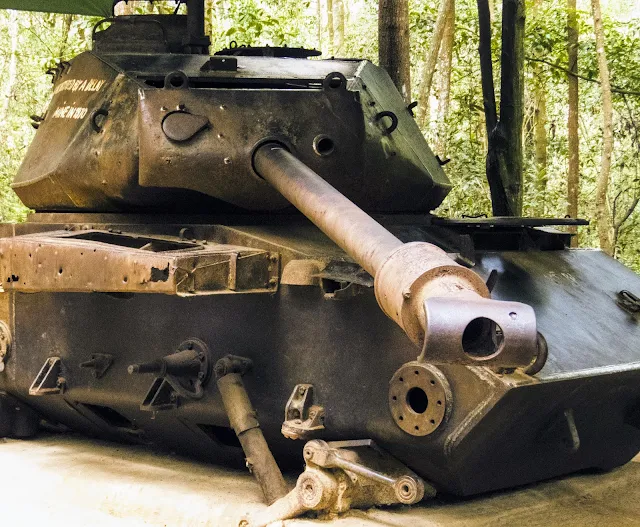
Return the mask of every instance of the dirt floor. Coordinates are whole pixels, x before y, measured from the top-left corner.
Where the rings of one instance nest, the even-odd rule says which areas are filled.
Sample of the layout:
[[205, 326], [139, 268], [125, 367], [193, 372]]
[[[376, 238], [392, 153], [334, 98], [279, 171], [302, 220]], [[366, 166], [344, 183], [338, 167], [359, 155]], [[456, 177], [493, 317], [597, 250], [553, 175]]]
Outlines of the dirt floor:
[[[225, 469], [172, 456], [157, 455], [145, 449], [69, 436], [45, 436], [29, 441], [0, 440], [0, 525], [10, 527], [45, 525], [49, 527], [203, 527], [234, 526], [241, 515], [263, 507], [259, 487], [247, 473]], [[633, 462], [610, 473], [579, 475], [505, 492], [456, 502], [428, 501], [418, 507], [403, 507], [352, 512], [348, 516], [330, 521], [293, 520], [282, 523], [287, 527], [310, 527], [331, 524], [339, 527], [408, 526], [450, 527], [511, 526], [640, 526], [640, 455]]]

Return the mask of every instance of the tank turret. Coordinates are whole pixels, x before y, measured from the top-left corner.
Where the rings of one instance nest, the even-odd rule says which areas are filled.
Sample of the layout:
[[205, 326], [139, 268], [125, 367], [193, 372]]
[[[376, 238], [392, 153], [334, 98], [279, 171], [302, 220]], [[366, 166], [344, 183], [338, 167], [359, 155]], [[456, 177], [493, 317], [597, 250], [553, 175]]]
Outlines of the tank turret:
[[451, 186], [387, 73], [365, 60], [308, 60], [309, 51], [284, 48], [235, 48], [210, 57], [200, 53], [180, 53], [187, 16], [117, 16], [106, 29], [94, 33], [94, 49], [60, 65], [54, 73], [53, 98], [12, 186], [26, 205], [37, 210], [80, 210], [102, 212], [133, 211], [217, 212], [232, 208], [256, 211], [277, 211], [289, 207], [287, 201], [255, 172], [252, 162], [254, 150], [264, 141], [278, 141], [360, 207], [371, 212], [427, 212], [440, 205]]

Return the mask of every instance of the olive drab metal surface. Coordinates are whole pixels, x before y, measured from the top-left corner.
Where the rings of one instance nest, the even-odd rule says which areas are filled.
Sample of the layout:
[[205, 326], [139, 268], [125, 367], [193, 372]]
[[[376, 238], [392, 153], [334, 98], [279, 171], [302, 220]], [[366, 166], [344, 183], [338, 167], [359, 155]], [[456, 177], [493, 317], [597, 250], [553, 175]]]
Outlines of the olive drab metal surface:
[[[599, 251], [569, 250], [570, 235], [559, 229], [582, 221], [511, 218], [450, 220], [430, 214], [447, 195], [451, 185], [386, 72], [364, 60], [315, 60], [316, 52], [296, 48], [232, 47], [209, 56], [201, 1], [189, 0], [187, 15], [117, 17], [96, 26], [93, 49], [55, 68], [52, 100], [12, 186], [25, 204], [35, 210], [25, 224], [0, 225], [0, 434], [25, 438], [36, 433], [40, 420], [99, 436], [166, 447], [223, 463], [248, 464], [271, 506], [238, 524], [258, 526], [311, 511], [342, 512], [351, 507], [417, 502], [439, 493], [466, 495], [517, 486], [590, 468], [609, 469], [629, 461], [640, 450], [640, 277]], [[294, 489], [288, 489], [280, 468], [298, 467], [306, 465]]]

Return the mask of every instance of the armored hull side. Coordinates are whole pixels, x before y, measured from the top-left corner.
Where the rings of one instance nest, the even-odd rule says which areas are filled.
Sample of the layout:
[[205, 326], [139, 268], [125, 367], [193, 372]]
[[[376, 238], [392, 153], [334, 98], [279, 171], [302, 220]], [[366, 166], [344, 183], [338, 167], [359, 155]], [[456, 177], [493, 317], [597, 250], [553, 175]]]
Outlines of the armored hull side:
[[[640, 278], [600, 252], [562, 250], [561, 236], [521, 227], [471, 236], [477, 244], [475, 270], [483, 279], [497, 271], [494, 297], [514, 299], [531, 304], [538, 314], [538, 327], [547, 339], [550, 354], [545, 368], [535, 377], [515, 372], [497, 373], [481, 366], [435, 365], [449, 382], [451, 411], [436, 431], [423, 437], [408, 434], [397, 426], [390, 409], [391, 380], [399, 367], [415, 359], [417, 351], [398, 327], [378, 310], [369, 277], [314, 227], [291, 217], [281, 225], [249, 225], [261, 221], [204, 222], [116, 224], [100, 223], [88, 216], [60, 215], [60, 223], [30, 223], [14, 227], [16, 234], [88, 228], [95, 231], [182, 240], [186, 232], [210, 246], [245, 247], [279, 255], [278, 285], [274, 290], [231, 294], [187, 294], [52, 292], [30, 294], [16, 291], [2, 293], [3, 319], [12, 328], [13, 344], [0, 380], [0, 389], [50, 421], [93, 434], [152, 443], [221, 462], [242, 463], [243, 457], [214, 383], [206, 383], [202, 399], [181, 398], [174, 407], [142, 408], [155, 376], [129, 374], [126, 366], [166, 355], [189, 339], [197, 338], [208, 346], [213, 361], [230, 354], [251, 358], [255, 368], [244, 378], [268, 443], [281, 465], [299, 466], [304, 442], [283, 438], [281, 431], [287, 403], [296, 385], [313, 385], [315, 401], [324, 409], [324, 429], [316, 436], [326, 440], [371, 439], [442, 491], [465, 495], [518, 485], [590, 468], [608, 469], [626, 462], [640, 450], [640, 368], [637, 345], [640, 326], [616, 304], [616, 292], [640, 288]], [[404, 241], [435, 241], [452, 252], [442, 229], [421, 217], [387, 220], [389, 229]], [[50, 357], [60, 358], [64, 390], [43, 396], [28, 395], [43, 365]], [[113, 361], [101, 377], [79, 365], [98, 355], [109, 355]], [[539, 249], [521, 251], [521, 240], [538, 237]], [[458, 239], [466, 234], [455, 227], [443, 227]], [[57, 215], [40, 215], [41, 221], [55, 219]], [[73, 273], [75, 263], [66, 266], [63, 273]], [[429, 400], [433, 408], [441, 401]]]

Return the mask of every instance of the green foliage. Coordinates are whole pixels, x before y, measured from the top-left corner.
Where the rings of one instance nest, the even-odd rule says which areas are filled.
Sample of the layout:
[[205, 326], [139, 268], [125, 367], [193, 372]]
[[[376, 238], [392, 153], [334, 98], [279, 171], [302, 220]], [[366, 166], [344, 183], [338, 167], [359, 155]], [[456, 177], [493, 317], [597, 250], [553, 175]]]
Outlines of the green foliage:
[[67, 32], [65, 15], [51, 15], [0, 11], [0, 62], [3, 72], [0, 87], [0, 221], [22, 221], [28, 212], [8, 186], [15, 174], [35, 132], [31, 125], [30, 115], [43, 115], [51, 94], [51, 78], [44, 72], [57, 61], [69, 58], [87, 48], [93, 18], [74, 18]]

